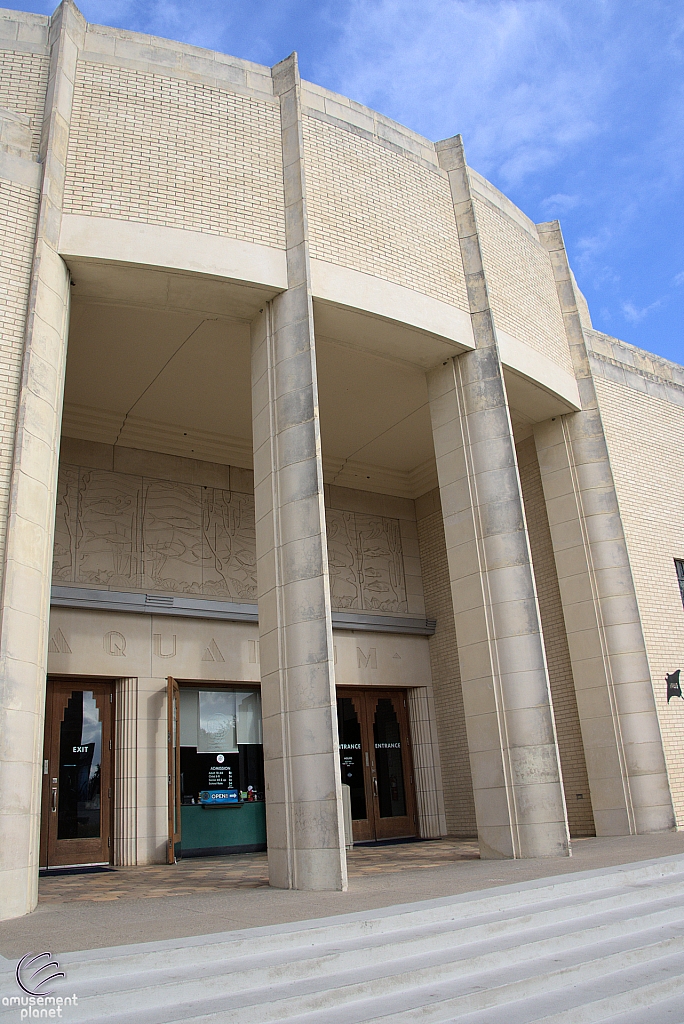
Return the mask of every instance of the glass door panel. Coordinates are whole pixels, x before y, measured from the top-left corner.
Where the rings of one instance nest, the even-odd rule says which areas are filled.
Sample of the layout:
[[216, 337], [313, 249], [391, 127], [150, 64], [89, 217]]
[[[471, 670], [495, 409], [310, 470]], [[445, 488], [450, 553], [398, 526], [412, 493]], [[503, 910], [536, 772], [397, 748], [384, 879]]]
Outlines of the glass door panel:
[[60, 727], [59, 778], [59, 804], [57, 828], [57, 840], [99, 838], [101, 834], [101, 788], [102, 722], [93, 691], [73, 691], [68, 701]]
[[377, 700], [373, 726], [375, 756], [378, 785], [378, 810], [380, 818], [405, 817], [407, 813], [402, 758], [402, 742], [400, 725], [391, 699], [385, 698]]
[[40, 866], [53, 866], [109, 863], [111, 859], [112, 765], [112, 743], [111, 730], [113, 697], [111, 684], [95, 682], [72, 684], [68, 681], [50, 680], [47, 687]]
[[353, 834], [354, 841], [363, 841], [373, 838], [368, 812], [369, 798], [369, 780], [364, 761], [369, 762], [368, 753], [362, 740], [362, 722], [364, 707], [363, 694], [351, 696], [341, 696], [337, 698], [337, 706], [341, 781], [350, 787]]
[[354, 842], [360, 842], [416, 835], [417, 829], [405, 693], [400, 691], [364, 690], [339, 690], [337, 701], [341, 780], [350, 786]]
[[367, 691], [368, 716], [373, 747], [371, 754], [374, 773], [375, 834], [377, 840], [412, 836], [418, 833], [415, 808], [407, 709], [405, 692], [399, 691], [377, 691]]

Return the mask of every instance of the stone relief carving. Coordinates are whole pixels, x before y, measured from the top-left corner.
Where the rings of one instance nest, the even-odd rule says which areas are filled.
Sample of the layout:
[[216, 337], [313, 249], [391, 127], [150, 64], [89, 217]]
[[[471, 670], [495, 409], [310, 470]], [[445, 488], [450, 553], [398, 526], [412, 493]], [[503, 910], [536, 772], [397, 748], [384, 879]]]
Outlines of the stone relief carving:
[[134, 477], [102, 471], [82, 471], [79, 478], [76, 538], [76, 562], [75, 581], [79, 583], [98, 584], [115, 589], [139, 589], [143, 586], [144, 568], [142, 537], [142, 514], [143, 498], [141, 482]]
[[395, 519], [330, 509], [326, 512], [332, 607], [371, 611], [396, 612], [407, 612], [407, 604], [399, 523]]
[[147, 590], [160, 590], [190, 594], [202, 594], [202, 582], [201, 487], [155, 480], [143, 480], [142, 534], [144, 565], [139, 588]]
[[76, 539], [76, 527], [78, 499], [78, 470], [74, 466], [60, 465], [58, 478], [53, 563], [53, 582], [74, 582]]
[[72, 650], [61, 628], [58, 628], [50, 637], [48, 647], [49, 654], [71, 654]]
[[250, 495], [206, 487], [203, 494], [203, 594], [220, 598], [230, 597], [241, 601], [256, 601], [256, 549], [254, 497]]
[[58, 493], [53, 578], [55, 582], [67, 582], [124, 590], [160, 591], [214, 597], [241, 602], [257, 601], [254, 511], [254, 499], [251, 495], [211, 488], [124, 475], [107, 471], [81, 470], [72, 466], [61, 466]]
[[[117, 590], [160, 591], [252, 603], [257, 600], [254, 496], [220, 489], [61, 465], [58, 485], [53, 580]], [[334, 608], [386, 612], [407, 612], [407, 603], [399, 522], [391, 518], [331, 509], [326, 511], [332, 604]]]

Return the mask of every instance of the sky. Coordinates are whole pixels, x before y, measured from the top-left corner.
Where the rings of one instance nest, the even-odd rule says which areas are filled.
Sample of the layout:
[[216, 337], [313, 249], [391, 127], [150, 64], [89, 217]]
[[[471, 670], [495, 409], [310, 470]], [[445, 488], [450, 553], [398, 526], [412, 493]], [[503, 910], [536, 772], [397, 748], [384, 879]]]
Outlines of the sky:
[[[296, 49], [303, 77], [368, 105], [434, 141], [462, 133], [468, 161], [537, 222], [560, 218], [573, 270], [589, 304], [595, 328], [684, 364], [684, 4], [677, 0], [251, 0], [79, 0], [86, 20], [180, 40], [272, 66]], [[6, 7], [50, 14], [56, 0], [0, 0]]]

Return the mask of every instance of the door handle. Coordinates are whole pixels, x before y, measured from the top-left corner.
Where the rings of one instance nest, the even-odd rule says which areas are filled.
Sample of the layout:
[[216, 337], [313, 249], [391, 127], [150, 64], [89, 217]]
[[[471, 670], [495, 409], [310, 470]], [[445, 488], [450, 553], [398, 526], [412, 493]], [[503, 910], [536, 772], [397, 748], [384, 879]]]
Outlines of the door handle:
[[374, 795], [377, 799], [378, 797], [378, 784], [377, 777], [373, 775], [373, 785]]
[[57, 806], [57, 787], [53, 787], [51, 793], [52, 793], [51, 800], [51, 811], [56, 814]]

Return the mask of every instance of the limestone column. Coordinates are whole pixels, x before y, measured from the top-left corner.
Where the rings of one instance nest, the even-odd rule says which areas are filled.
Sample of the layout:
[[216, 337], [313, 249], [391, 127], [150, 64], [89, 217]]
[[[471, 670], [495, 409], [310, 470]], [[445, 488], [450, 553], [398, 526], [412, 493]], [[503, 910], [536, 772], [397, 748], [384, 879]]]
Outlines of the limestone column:
[[272, 69], [274, 90], [280, 101], [285, 201], [288, 289], [267, 305], [252, 327], [252, 387], [258, 593], [266, 807], [270, 883], [276, 887], [304, 889], [345, 889], [347, 884], [335, 700], [331, 606], [327, 557], [313, 315], [308, 248], [299, 76], [295, 54]]
[[68, 271], [58, 252], [67, 147], [77, 55], [84, 38], [85, 21], [70, 0], [65, 0], [52, 17], [49, 35], [51, 54], [41, 152], [43, 173], [26, 328], [13, 457], [1, 599], [0, 642], [0, 916], [7, 919], [33, 910], [37, 902], [41, 780], [49, 608], [59, 444], [66, 355], [70, 281]]
[[114, 813], [114, 863], [123, 866], [133, 866], [137, 864], [137, 767], [138, 745], [137, 739], [138, 727], [138, 680], [134, 677], [116, 680], [115, 689]]
[[548, 514], [567, 633], [597, 835], [623, 835], [672, 829], [675, 823], [656, 708], [630, 564], [600, 415], [577, 306], [575, 289], [558, 221], [538, 225], [540, 240], [550, 254], [571, 355], [583, 409], [537, 425], [534, 432]]
[[461, 138], [457, 137], [437, 144], [440, 164], [448, 175], [462, 252], [476, 349], [448, 360], [428, 375], [429, 395], [455, 621], [478, 832], [481, 856], [490, 858], [568, 855], [569, 837], [545, 655], [509, 411], [482, 260], [476, 220]]

